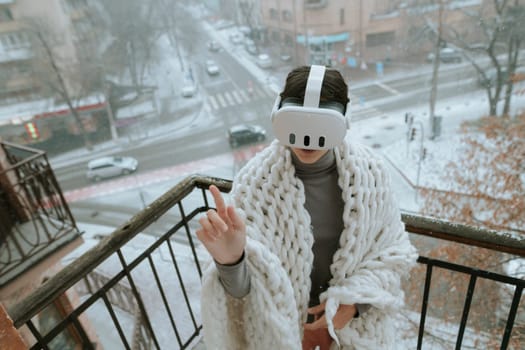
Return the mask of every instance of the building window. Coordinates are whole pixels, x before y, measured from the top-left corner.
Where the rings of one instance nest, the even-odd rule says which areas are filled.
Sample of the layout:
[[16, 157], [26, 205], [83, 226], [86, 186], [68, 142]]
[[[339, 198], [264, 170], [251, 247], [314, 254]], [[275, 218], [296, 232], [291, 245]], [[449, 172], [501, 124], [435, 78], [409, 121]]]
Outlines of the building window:
[[339, 15], [340, 21], [340, 25], [344, 25], [345, 23], [345, 12], [344, 8], [341, 8], [340, 11], [340, 17]]
[[293, 18], [292, 17], [292, 12], [289, 10], [283, 10], [282, 12], [282, 16], [283, 20], [287, 22], [291, 22]]
[[0, 37], [0, 45], [4, 50], [15, 49], [25, 47], [29, 47], [30, 45], [29, 41], [26, 34], [23, 32], [19, 31], [17, 32], [11, 32], [3, 33]]
[[367, 34], [366, 37], [366, 46], [369, 47], [373, 47], [390, 44], [395, 41], [395, 31], [391, 31], [387, 32], [384, 32]]
[[270, 11], [270, 19], [274, 20], [278, 20], [279, 18], [279, 14], [277, 9], [271, 8]]
[[284, 39], [284, 44], [287, 46], [292, 46], [294, 44], [293, 37], [289, 34], [285, 34]]
[[273, 42], [278, 43], [280, 43], [280, 35], [279, 31], [272, 31], [271, 37]]
[[9, 8], [0, 8], [0, 22], [5, 22], [14, 20], [11, 12]]

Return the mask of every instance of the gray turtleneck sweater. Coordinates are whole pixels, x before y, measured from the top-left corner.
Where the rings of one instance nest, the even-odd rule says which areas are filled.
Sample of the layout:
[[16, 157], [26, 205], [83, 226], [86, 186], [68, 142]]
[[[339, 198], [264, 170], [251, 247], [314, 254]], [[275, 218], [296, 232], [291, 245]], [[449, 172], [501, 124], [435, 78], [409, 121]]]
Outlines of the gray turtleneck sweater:
[[[295, 167], [297, 177], [303, 182], [305, 190], [305, 207], [310, 215], [314, 238], [313, 251], [314, 258], [311, 276], [310, 306], [319, 305], [319, 295], [327, 289], [331, 276], [330, 267], [334, 254], [338, 248], [340, 235], [344, 227], [342, 218], [344, 205], [341, 188], [337, 185], [338, 175], [334, 152], [330, 151], [313, 164], [302, 163], [292, 151], [292, 160]], [[249, 271], [243, 255], [238, 263], [231, 265], [223, 265], [216, 263], [220, 280], [227, 292], [234, 297], [240, 298], [249, 293], [250, 287]], [[369, 305], [356, 305], [360, 315], [368, 309]]]

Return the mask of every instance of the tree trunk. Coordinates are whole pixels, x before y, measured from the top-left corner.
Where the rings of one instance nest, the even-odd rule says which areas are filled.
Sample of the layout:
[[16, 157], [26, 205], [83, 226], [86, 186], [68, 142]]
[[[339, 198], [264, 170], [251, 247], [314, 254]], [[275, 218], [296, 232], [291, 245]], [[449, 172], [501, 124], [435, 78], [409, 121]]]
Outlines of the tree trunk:
[[53, 71], [56, 75], [59, 85], [57, 90], [61, 96], [66, 102], [74, 118], [77, 125], [82, 136], [85, 147], [89, 150], [93, 150], [93, 147], [86, 132], [76, 109], [74, 108], [61, 72], [57, 64], [53, 53], [50, 47], [40, 31], [37, 31], [37, 36], [44, 48], [48, 57]]

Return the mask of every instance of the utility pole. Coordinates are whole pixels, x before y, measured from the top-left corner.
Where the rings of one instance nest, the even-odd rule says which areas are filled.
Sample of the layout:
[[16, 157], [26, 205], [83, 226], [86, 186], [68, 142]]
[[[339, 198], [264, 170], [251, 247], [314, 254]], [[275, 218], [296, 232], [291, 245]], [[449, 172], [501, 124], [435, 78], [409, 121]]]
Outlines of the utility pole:
[[437, 136], [435, 132], [435, 106], [437, 98], [437, 86], [438, 74], [440, 63], [440, 53], [442, 38], [442, 30], [443, 15], [444, 9], [443, 0], [440, 0], [439, 3], [438, 15], [437, 32], [436, 34], [437, 38], [434, 49], [433, 71], [432, 73], [431, 88], [429, 106], [429, 112], [430, 134], [432, 140]]

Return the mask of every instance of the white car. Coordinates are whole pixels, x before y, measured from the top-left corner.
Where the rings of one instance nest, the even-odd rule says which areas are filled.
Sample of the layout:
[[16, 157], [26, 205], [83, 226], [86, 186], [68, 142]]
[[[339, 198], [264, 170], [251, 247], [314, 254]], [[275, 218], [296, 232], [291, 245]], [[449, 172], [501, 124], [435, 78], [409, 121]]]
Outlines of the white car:
[[136, 171], [138, 166], [138, 162], [135, 158], [131, 157], [109, 156], [99, 158], [95, 159], [88, 162], [87, 169], [87, 178], [92, 181], [98, 181], [102, 179], [116, 176], [129, 174]]
[[192, 97], [196, 94], [197, 90], [196, 84], [189, 82], [183, 86], [182, 89], [182, 96], [185, 97]]
[[209, 75], [218, 75], [220, 72], [219, 68], [215, 62], [216, 61], [211, 60], [207, 60], [206, 63], [206, 70]]
[[259, 67], [267, 69], [268, 68], [270, 68], [274, 65], [273, 64], [272, 60], [268, 54], [261, 54], [257, 56], [257, 58], [256, 62]]

